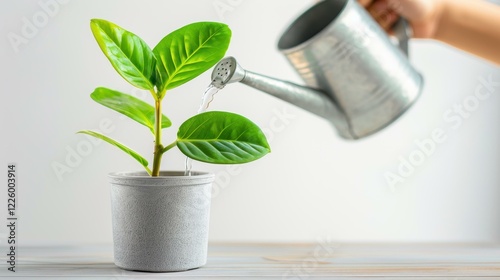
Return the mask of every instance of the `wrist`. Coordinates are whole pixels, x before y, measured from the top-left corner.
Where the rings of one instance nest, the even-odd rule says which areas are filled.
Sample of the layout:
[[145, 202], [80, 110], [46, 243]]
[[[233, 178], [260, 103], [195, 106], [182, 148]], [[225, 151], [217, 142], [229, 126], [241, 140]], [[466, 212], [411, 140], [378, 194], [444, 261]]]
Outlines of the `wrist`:
[[449, 0], [434, 0], [434, 6], [435, 4], [433, 19], [432, 18], [434, 29], [433, 27], [433, 32], [430, 34], [429, 39], [441, 40], [440, 39], [440, 35], [442, 34], [444, 25], [443, 21], [446, 16], [447, 11], [449, 11]]

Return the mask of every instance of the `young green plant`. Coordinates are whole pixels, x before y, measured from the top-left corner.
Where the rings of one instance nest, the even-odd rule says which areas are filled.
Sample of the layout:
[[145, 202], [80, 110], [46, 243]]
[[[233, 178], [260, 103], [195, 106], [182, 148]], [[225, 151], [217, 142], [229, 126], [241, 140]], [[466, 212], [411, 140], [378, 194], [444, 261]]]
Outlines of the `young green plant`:
[[229, 46], [232, 32], [226, 24], [212, 22], [198, 22], [187, 25], [167, 35], [152, 49], [138, 36], [108, 21], [94, 18], [91, 22], [91, 30], [99, 46], [114, 68], [127, 82], [136, 87], [150, 92], [154, 99], [154, 106], [128, 94], [102, 87], [98, 87], [91, 95], [92, 99], [100, 104], [118, 112], [147, 127], [154, 136], [153, 164], [151, 169], [147, 160], [129, 147], [98, 132], [85, 130], [78, 132], [101, 139], [127, 153], [140, 163], [151, 176], [159, 176], [163, 154], [174, 147], [178, 147], [183, 154], [195, 160], [217, 164], [239, 164], [256, 160], [270, 152], [269, 144], [260, 128], [245, 117], [232, 113], [215, 111], [198, 114], [185, 121], [179, 128], [176, 139], [168, 145], [162, 145], [162, 130], [171, 126], [171, 122], [162, 112], [162, 102], [168, 90], [178, 87], [192, 80], [212, 67], [223, 58]]

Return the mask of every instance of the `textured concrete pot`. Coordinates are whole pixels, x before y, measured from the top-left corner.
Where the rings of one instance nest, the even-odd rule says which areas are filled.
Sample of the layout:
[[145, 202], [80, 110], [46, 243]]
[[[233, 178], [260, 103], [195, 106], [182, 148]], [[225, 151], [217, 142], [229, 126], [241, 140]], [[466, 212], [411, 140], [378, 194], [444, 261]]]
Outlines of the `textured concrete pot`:
[[126, 173], [113, 173], [109, 175], [111, 184], [112, 220], [114, 247], [114, 261], [118, 267], [129, 270], [157, 272], [180, 271], [197, 268], [206, 264], [207, 255], [209, 220], [211, 187], [215, 175], [207, 173], [193, 172], [191, 176], [184, 176], [183, 172], [162, 172], [160, 177], [150, 177], [144, 172], [128, 172]]

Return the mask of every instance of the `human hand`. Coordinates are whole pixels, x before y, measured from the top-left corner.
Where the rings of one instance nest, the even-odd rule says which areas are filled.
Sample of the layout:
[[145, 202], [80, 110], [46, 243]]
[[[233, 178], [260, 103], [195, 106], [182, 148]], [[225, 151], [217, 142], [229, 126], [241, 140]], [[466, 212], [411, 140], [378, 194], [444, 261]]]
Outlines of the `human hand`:
[[381, 26], [384, 29], [389, 32], [393, 25], [399, 18], [401, 16], [407, 19], [410, 23], [412, 27], [414, 37], [419, 38], [434, 38], [438, 27], [439, 21], [443, 7], [443, 0], [358, 0], [359, 3], [368, 10], [368, 11]]

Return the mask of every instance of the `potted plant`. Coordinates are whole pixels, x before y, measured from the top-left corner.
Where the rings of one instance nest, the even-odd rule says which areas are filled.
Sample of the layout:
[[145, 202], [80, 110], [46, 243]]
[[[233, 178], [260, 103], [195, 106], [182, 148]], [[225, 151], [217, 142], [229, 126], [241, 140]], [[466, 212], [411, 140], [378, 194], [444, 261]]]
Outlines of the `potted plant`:
[[138, 172], [116, 172], [109, 175], [111, 183], [112, 217], [115, 265], [128, 270], [151, 271], [180, 271], [200, 267], [206, 263], [211, 186], [215, 175], [205, 172], [194, 172], [190, 174], [172, 171], [161, 171], [161, 162], [163, 154], [175, 147], [191, 159], [214, 164], [239, 164], [259, 159], [270, 151], [266, 138], [258, 126], [242, 116], [227, 112], [206, 112], [198, 114], [187, 120], [179, 127], [176, 139], [167, 145], [163, 145], [162, 130], [171, 126], [171, 122], [162, 112], [162, 102], [168, 90], [175, 88], [195, 78], [216, 64], [224, 55], [230, 43], [231, 31], [227, 25], [214, 22], [199, 22], [187, 25], [167, 35], [152, 49], [138, 36], [106, 20], [92, 19], [91, 30], [99, 46], [114, 68], [126, 81], [136, 87], [150, 92], [154, 99], [154, 106], [130, 95], [106, 88], [99, 87], [91, 94], [91, 98], [102, 105], [114, 110], [147, 127], [154, 138], [153, 159], [151, 167], [145, 158], [123, 144], [97, 132], [87, 130], [78, 132], [99, 138], [129, 154], [143, 166], [146, 171]]

